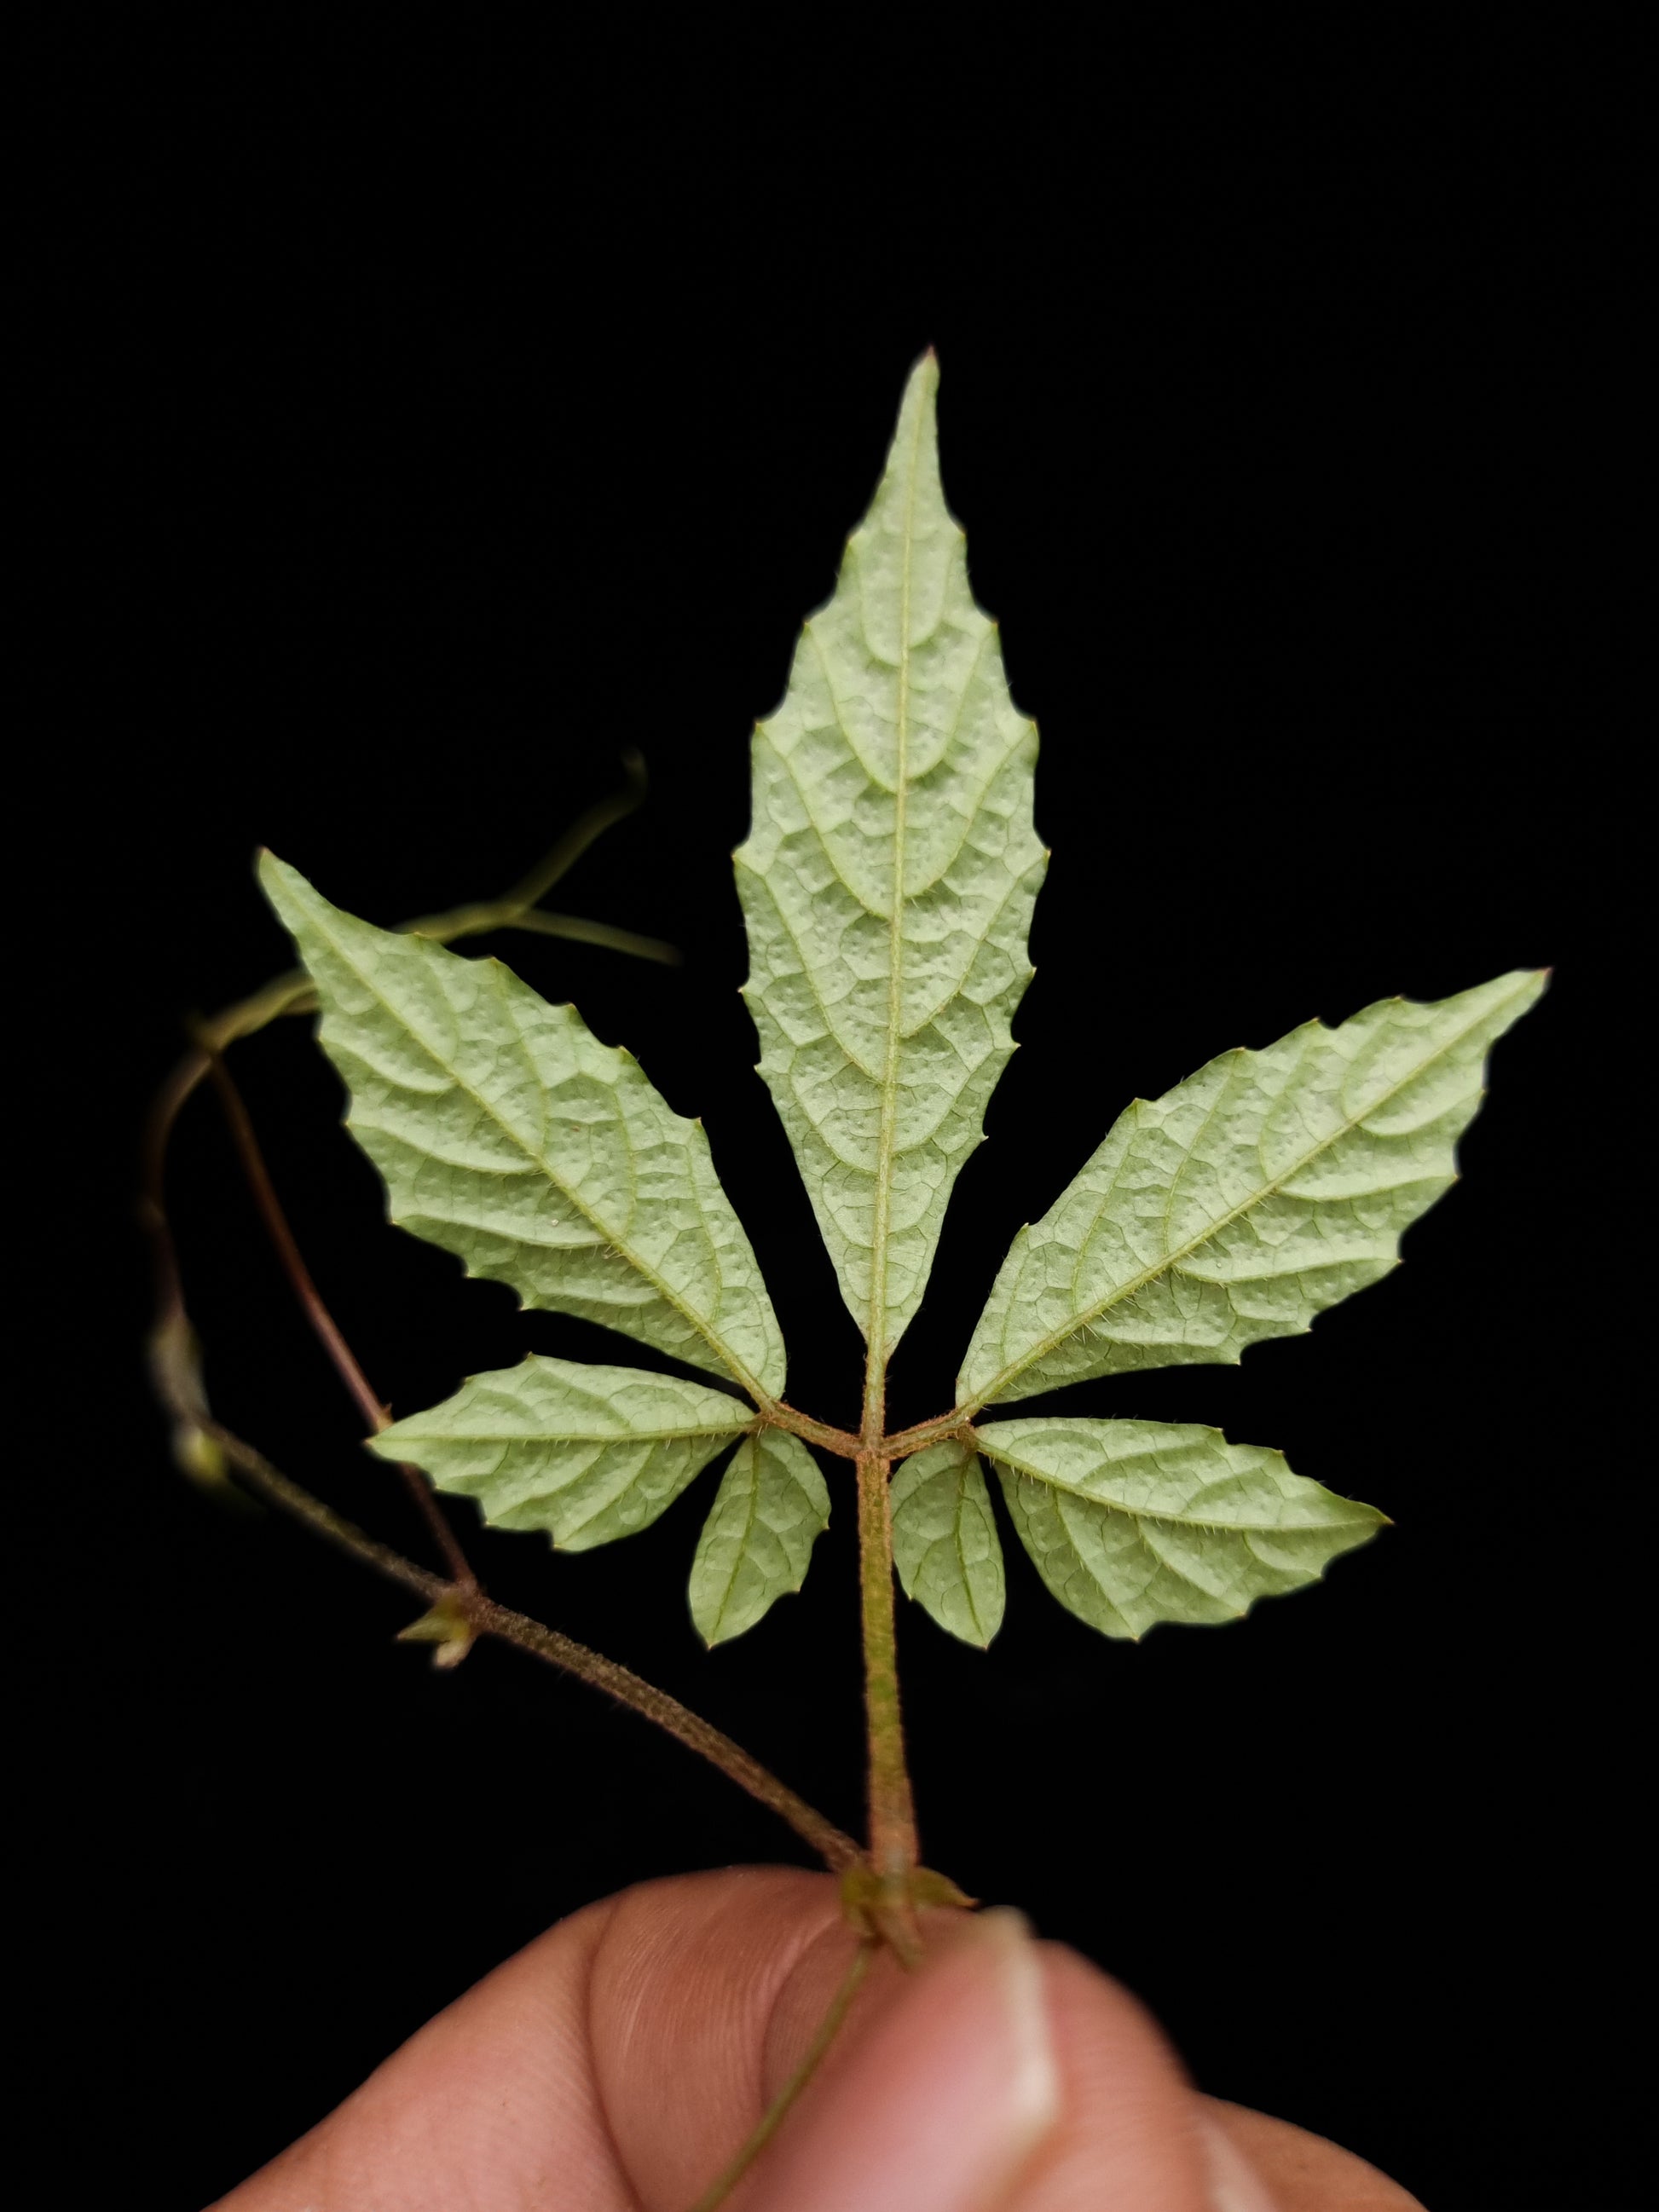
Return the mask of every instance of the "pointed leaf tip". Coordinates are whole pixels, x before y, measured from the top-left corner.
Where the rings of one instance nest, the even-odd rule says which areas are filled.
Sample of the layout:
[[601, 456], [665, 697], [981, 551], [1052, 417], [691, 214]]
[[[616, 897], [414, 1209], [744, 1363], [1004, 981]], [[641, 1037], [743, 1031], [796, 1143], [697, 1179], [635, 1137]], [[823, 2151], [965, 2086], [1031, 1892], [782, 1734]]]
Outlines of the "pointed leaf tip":
[[1259, 1598], [1285, 1594], [1320, 1578], [1330, 1560], [1373, 1537], [1387, 1516], [1294, 1474], [1279, 1452], [1229, 1443], [1220, 1431], [1194, 1425], [1038, 1417], [985, 1425], [976, 1430], [979, 1443], [995, 1465], [1017, 1531], [1050, 1592], [1069, 1610], [1106, 1635], [1134, 1642], [1158, 1623], [1219, 1624], [1241, 1618]]
[[987, 1649], [1002, 1624], [1006, 1593], [1004, 1559], [978, 1455], [965, 1440], [952, 1437], [902, 1462], [890, 1486], [894, 1559], [902, 1589], [949, 1633], [979, 1649]]
[[1005, 1403], [1105, 1374], [1190, 1362], [1233, 1363], [1255, 1340], [1304, 1333], [1319, 1312], [1393, 1271], [1401, 1236], [1456, 1179], [1455, 1145], [1484, 1097], [1484, 1064], [1493, 1042], [1535, 1001], [1544, 986], [1537, 975], [1516, 970], [1440, 1003], [1383, 1000], [1333, 1030], [1310, 1021], [1263, 1050], [1232, 1049], [1157, 1100], [1135, 1099], [1050, 1212], [1014, 1239], [965, 1358], [957, 1395], [964, 1406]]
[[572, 1007], [553, 1008], [501, 961], [465, 959], [423, 937], [379, 929], [331, 905], [294, 870], [273, 858], [261, 868], [268, 898], [293, 935], [321, 1004], [320, 1040], [352, 1094], [349, 1128], [385, 1180], [393, 1221], [459, 1256], [471, 1274], [506, 1282], [528, 1307], [576, 1313], [737, 1382], [759, 1401], [782, 1395], [786, 1370], [782, 1338], [751, 1247], [717, 1178], [705, 1133], [672, 1110], [625, 1049], [601, 1045]]
[[629, 1535], [653, 1522], [706, 1465], [730, 1447], [751, 1416], [739, 1399], [703, 1382], [621, 1367], [589, 1365], [532, 1354], [515, 1368], [474, 1376], [447, 1402], [399, 1421], [368, 1441], [378, 1456], [422, 1467], [441, 1489], [473, 1498], [490, 1526], [544, 1534], [562, 1550], [582, 1551]]
[[812, 1458], [799, 1439], [773, 1427], [744, 1437], [726, 1471], [701, 1534], [690, 1576], [689, 1595], [694, 1626], [709, 1649], [754, 1627], [780, 1597], [798, 1591], [804, 1582], [814, 1543], [829, 1522], [830, 1504], [828, 1489]]
[[962, 534], [943, 501], [932, 400], [938, 368], [931, 349], [912, 367], [874, 502], [849, 539], [833, 599], [812, 617], [797, 650], [783, 705], [756, 729], [752, 829], [735, 858], [751, 952], [747, 1002], [760, 1036], [760, 1067], [783, 1120], [848, 1307], [867, 1338], [890, 1351], [921, 1303], [955, 1177], [981, 1130], [985, 1104], [1012, 1048], [1011, 1022], [1029, 973], [1026, 933], [1043, 865], [1030, 814], [1036, 728], [1011, 700], [996, 632], [969, 591]]

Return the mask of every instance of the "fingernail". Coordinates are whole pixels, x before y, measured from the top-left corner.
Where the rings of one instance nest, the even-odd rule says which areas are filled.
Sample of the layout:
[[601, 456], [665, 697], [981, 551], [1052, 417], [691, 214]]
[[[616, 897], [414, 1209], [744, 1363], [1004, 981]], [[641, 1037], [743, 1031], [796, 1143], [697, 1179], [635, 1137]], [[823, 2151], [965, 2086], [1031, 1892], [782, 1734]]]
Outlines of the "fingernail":
[[979, 1915], [943, 1954], [927, 1962], [902, 1990], [837, 2075], [833, 2088], [811, 2112], [803, 2107], [794, 2137], [781, 2133], [757, 2205], [803, 2212], [988, 2212], [1059, 2117], [1060, 2102], [1039, 1955], [1020, 1915], [1000, 1911]]
[[1060, 2106], [1060, 2080], [1053, 2048], [1040, 1959], [1025, 1916], [1011, 1908], [994, 1908], [978, 1916], [975, 1938], [989, 1947], [999, 1969], [1012, 2060], [1003, 2085], [1006, 2105], [1004, 2124], [1009, 2139], [1006, 2175], [1012, 2175], [1058, 2120]]
[[1278, 2212], [1278, 2208], [1253, 2167], [1224, 2130], [1206, 2116], [1200, 2116], [1199, 2130], [1206, 2165], [1211, 2212]]

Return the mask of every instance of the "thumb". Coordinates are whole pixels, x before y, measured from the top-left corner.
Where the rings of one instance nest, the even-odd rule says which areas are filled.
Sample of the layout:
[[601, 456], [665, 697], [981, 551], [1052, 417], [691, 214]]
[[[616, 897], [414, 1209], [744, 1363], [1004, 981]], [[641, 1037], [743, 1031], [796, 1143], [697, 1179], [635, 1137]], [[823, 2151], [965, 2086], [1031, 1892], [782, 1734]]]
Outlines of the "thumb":
[[[969, 1921], [902, 1987], [845, 2056], [813, 2086], [755, 2170], [753, 2195], [741, 2201], [762, 2212], [1048, 2212], [1083, 2205], [1133, 2205], [1138, 2212], [1208, 2212], [1214, 2203], [1195, 2100], [1157, 2030], [1127, 1995], [1067, 1952], [1034, 1942], [1018, 1915], [997, 1911]], [[1220, 2197], [1255, 2212], [1267, 2198]]]

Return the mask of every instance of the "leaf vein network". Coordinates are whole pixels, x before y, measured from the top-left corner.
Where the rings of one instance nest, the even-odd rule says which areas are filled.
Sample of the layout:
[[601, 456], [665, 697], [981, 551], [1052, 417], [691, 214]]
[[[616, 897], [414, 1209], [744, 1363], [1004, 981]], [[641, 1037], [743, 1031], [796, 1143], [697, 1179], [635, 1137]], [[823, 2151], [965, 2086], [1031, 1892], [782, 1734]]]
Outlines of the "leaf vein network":
[[[1185, 1259], [1245, 1212], [1274, 1194], [1316, 1159], [1370, 1118], [1439, 1060], [1448, 1056], [1465, 1038], [1491, 1018], [1493, 1009], [1485, 1007], [1460, 1032], [1434, 1049], [1364, 1108], [1325, 1136], [1268, 1182], [1208, 1224], [1178, 1251], [1168, 1254], [1086, 1310], [1073, 1316], [997, 1375], [973, 1405], [988, 1404], [1014, 1377], [1044, 1358], [1086, 1322], [1092, 1322], [1114, 1306], [1121, 1304]], [[1079, 1268], [1087, 1243], [1079, 1247]]]
[[[532, 1152], [494, 1106], [453, 1068], [446, 1066], [432, 1046], [404, 1018], [325, 924], [313, 917], [313, 925], [389, 1016], [406, 1030], [449, 1082], [473, 1100], [483, 1114], [501, 1128], [592, 1227], [602, 1243], [616, 1243], [615, 1238], [575, 1191], [557, 1173], [548, 1156]], [[708, 1323], [701, 1319], [632, 1249], [617, 1245], [619, 1253], [703, 1339], [736, 1378], [758, 1400], [767, 1397], [756, 1379]], [[459, 957], [435, 948], [442, 957]]]

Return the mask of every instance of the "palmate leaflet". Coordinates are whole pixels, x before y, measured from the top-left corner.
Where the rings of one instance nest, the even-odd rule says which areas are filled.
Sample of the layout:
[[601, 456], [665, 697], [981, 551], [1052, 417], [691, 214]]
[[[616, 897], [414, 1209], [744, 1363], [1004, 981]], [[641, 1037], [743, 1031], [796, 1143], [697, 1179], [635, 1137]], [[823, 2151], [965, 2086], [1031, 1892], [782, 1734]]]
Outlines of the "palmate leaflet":
[[[1017, 1534], [1060, 1602], [1108, 1636], [1136, 1637], [1158, 1622], [1218, 1622], [1311, 1580], [1383, 1518], [1290, 1471], [1280, 1455], [1187, 1425], [1067, 1415], [982, 1420], [985, 1408], [1144, 1367], [1233, 1360], [1258, 1339], [1305, 1331], [1316, 1314], [1396, 1265], [1399, 1236], [1454, 1180], [1454, 1145], [1480, 1103], [1487, 1051], [1543, 988], [1543, 975], [1516, 972], [1433, 1005], [1382, 1000], [1332, 1030], [1311, 1022], [1266, 1049], [1224, 1054], [1157, 1101], [1134, 1101], [1045, 1215], [1015, 1237], [965, 1352], [954, 1412], [893, 1449], [893, 1559], [902, 1588], [952, 1635], [988, 1644], [1003, 1616], [1004, 1571], [988, 1461]], [[385, 1180], [392, 1218], [538, 1307], [596, 1321], [700, 1376], [531, 1357], [382, 1431], [373, 1448], [473, 1498], [486, 1520], [580, 1550], [644, 1528], [712, 1463], [730, 1454], [698, 1543], [690, 1594], [695, 1626], [709, 1644], [748, 1630], [803, 1579], [831, 1496], [787, 1403], [783, 1339], [750, 1242], [720, 1183], [702, 1127], [672, 1111], [629, 1053], [599, 1043], [573, 1009], [552, 1007], [502, 964], [358, 921], [269, 855], [262, 878], [318, 989], [321, 1040], [349, 1091], [349, 1125]], [[885, 1363], [923, 1297], [955, 1177], [977, 1143], [1030, 969], [1027, 933], [1046, 858], [1031, 822], [1036, 730], [1009, 697], [996, 630], [970, 597], [962, 533], [943, 503], [935, 430], [936, 363], [913, 371], [875, 501], [849, 542], [833, 598], [805, 624], [782, 704], [755, 732], [752, 829], [737, 856], [761, 1060], [846, 1303], [866, 1339], [866, 1453], [880, 1443]]]

